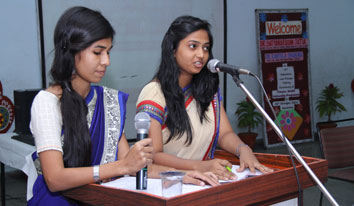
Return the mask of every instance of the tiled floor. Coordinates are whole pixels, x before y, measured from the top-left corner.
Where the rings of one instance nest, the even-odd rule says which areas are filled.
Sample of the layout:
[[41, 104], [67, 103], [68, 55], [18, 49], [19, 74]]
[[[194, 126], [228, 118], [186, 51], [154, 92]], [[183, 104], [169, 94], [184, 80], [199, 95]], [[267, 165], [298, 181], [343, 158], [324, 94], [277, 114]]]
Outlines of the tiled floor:
[[22, 171], [18, 170], [5, 166], [5, 180], [6, 202], [6, 206], [22, 206], [27, 205], [26, 197], [27, 183], [27, 176]]
[[[6, 174], [6, 206], [21, 206], [26, 205], [26, 183], [27, 179], [25, 174], [18, 170], [13, 169], [5, 166]], [[328, 191], [341, 206], [354, 206], [354, 183], [345, 182], [339, 180], [329, 179], [325, 185]], [[295, 144], [293, 145], [299, 153], [303, 156], [316, 157], [320, 157], [320, 151], [318, 141], [305, 143]], [[315, 186], [304, 190], [304, 205], [307, 206], [319, 205], [320, 193], [319, 187]], [[288, 154], [284, 146], [280, 146], [268, 149], [265, 149], [262, 143], [258, 143], [254, 151], [256, 152], [267, 153]], [[331, 205], [325, 197], [324, 197], [322, 205]]]

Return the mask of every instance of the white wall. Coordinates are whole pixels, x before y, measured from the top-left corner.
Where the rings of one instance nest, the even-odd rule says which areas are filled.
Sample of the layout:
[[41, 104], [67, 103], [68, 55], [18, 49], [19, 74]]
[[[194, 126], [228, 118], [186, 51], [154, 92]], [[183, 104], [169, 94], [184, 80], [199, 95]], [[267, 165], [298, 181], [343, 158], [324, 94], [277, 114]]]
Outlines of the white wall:
[[[257, 53], [255, 9], [297, 9], [308, 8], [309, 22], [309, 50], [310, 64], [309, 69], [311, 77], [310, 82], [311, 91], [313, 124], [319, 121], [326, 121], [325, 117], [320, 119], [318, 114], [315, 110], [316, 101], [322, 89], [330, 83], [334, 83], [344, 93], [344, 97], [339, 100], [345, 107], [349, 111], [335, 114], [332, 119], [334, 120], [354, 117], [354, 95], [350, 88], [351, 81], [354, 79], [354, 60], [353, 56], [354, 42], [354, 26], [353, 22], [354, 16], [352, 11], [354, 7], [354, 1], [350, 0], [335, 1], [327, 0], [320, 1], [310, 0], [299, 0], [295, 1], [285, 0], [258, 0], [254, 1], [244, 0], [227, 0], [228, 23], [227, 27], [228, 31], [228, 48], [227, 55], [229, 64], [242, 66], [249, 69], [258, 76], [260, 76]], [[236, 103], [245, 98], [244, 94], [235, 84], [231, 76], [227, 76], [227, 113], [235, 131], [242, 131], [237, 126], [237, 118], [234, 114], [236, 107]], [[246, 86], [259, 102], [261, 99], [260, 88], [254, 79], [246, 76], [242, 76]], [[264, 138], [261, 126], [258, 130], [260, 138]]]
[[[309, 0], [292, 1], [288, 0], [256, 0], [252, 1], [244, 0], [232, 0], [227, 2], [228, 8], [228, 63], [243, 66], [250, 69], [254, 73], [259, 75], [256, 41], [255, 14], [255, 9], [276, 9], [309, 8], [310, 71], [311, 77], [310, 82], [311, 88], [313, 123], [327, 120], [323, 118], [320, 119], [318, 114], [314, 109], [320, 90], [330, 83], [337, 85], [345, 95], [340, 101], [345, 105], [348, 111], [337, 114], [332, 119], [350, 118], [354, 116], [354, 95], [350, 88], [350, 83], [354, 77], [354, 62], [352, 52], [354, 48], [354, 29], [352, 9], [354, 8], [354, 1], [350, 0], [335, 1], [325, 0], [321, 1]], [[13, 89], [32, 89], [41, 87], [41, 77], [39, 53], [39, 37], [37, 29], [37, 19], [36, 0], [25, 1], [17, 0], [2, 1], [0, 8], [0, 22], [1, 28], [0, 37], [2, 46], [0, 48], [0, 79], [4, 88], [4, 94], [13, 100]], [[121, 26], [117, 25], [117, 40], [114, 48], [121, 51], [119, 57], [112, 59], [116, 66], [110, 68], [128, 68], [118, 77], [111, 74], [106, 83], [120, 82], [117, 88], [124, 87], [129, 78], [136, 82], [143, 84], [142, 80], [134, 76], [142, 67], [136, 64], [147, 61], [145, 54], [150, 52], [146, 49], [137, 55], [138, 59], [129, 60], [129, 41], [126, 36], [129, 30], [121, 31]], [[228, 76], [227, 107], [227, 113], [235, 131], [239, 131], [234, 113], [236, 109], [236, 103], [245, 97], [240, 89], [236, 87], [232, 79]], [[222, 25], [216, 23], [222, 15], [210, 14], [211, 10], [216, 10], [222, 11], [222, 1], [215, 1], [214, 7], [209, 7], [203, 10], [198, 10], [198, 4], [184, 0], [183, 4], [193, 6], [189, 11], [204, 18], [211, 18], [214, 31], [223, 31]], [[120, 21], [140, 23], [137, 25], [144, 31], [145, 22], [149, 23], [149, 13], [142, 17], [137, 21], [134, 10], [130, 10], [130, 15]], [[245, 84], [258, 100], [260, 100], [260, 90], [254, 79], [244, 76]], [[156, 7], [155, 12], [161, 11], [165, 14], [179, 9], [160, 2], [159, 6], [148, 6], [149, 10]], [[141, 44], [145, 47], [149, 44], [158, 44], [153, 47], [158, 47], [164, 32], [161, 28], [159, 37], [152, 37]], [[48, 18], [55, 22], [65, 7], [59, 7], [48, 14]], [[175, 17], [153, 19], [160, 24], [168, 24]], [[95, 8], [100, 8], [103, 3], [102, 1], [84, 1], [90, 3]], [[218, 42], [215, 49], [222, 53], [222, 43]], [[128, 67], [120, 65], [124, 62], [132, 62], [132, 66]], [[157, 64], [159, 55], [153, 54], [152, 58]], [[113, 18], [118, 13], [110, 13], [107, 18]], [[52, 33], [45, 38], [51, 42]], [[223, 60], [222, 55], [215, 55], [219, 60]], [[47, 53], [51, 50], [50, 46], [46, 45]], [[49, 2], [55, 8], [58, 3]], [[262, 138], [263, 131], [259, 127], [259, 132]], [[44, 25], [52, 28], [56, 25]], [[107, 16], [107, 11], [101, 11]], [[50, 65], [50, 60], [47, 64], [48, 69]], [[134, 90], [132, 96], [137, 95]], [[136, 21], [129, 21], [130, 18]]]
[[[88, 7], [92, 9], [98, 10], [109, 20], [116, 31], [114, 46], [110, 53], [111, 59], [111, 64], [107, 71], [106, 75], [100, 84], [121, 90], [130, 94], [127, 107], [127, 120], [125, 128], [125, 132], [128, 139], [136, 138], [136, 133], [133, 120], [136, 113], [136, 108], [135, 104], [142, 87], [151, 80], [159, 64], [161, 50], [160, 49], [163, 36], [174, 19], [181, 15], [193, 15], [203, 19], [207, 19], [211, 23], [215, 41], [214, 56], [223, 60], [223, 0], [155, 0], [151, 1], [141, 0], [107, 0], [103, 1], [93, 0], [43, 0], [43, 16], [45, 43], [46, 65], [48, 73], [53, 59], [53, 34], [56, 23], [61, 14], [69, 7], [80, 5]], [[49, 78], [47, 82], [51, 82]]]
[[[13, 90], [32, 89], [36, 89], [41, 88], [41, 73], [40, 60], [39, 37], [37, 29], [37, 21], [36, 0], [12, 0], [10, 1], [2, 1], [0, 8], [0, 23], [1, 27], [0, 38], [1, 43], [0, 50], [0, 81], [2, 82], [4, 95], [9, 97], [13, 103]], [[12, 132], [14, 128], [14, 123], [8, 131], [8, 132]]]

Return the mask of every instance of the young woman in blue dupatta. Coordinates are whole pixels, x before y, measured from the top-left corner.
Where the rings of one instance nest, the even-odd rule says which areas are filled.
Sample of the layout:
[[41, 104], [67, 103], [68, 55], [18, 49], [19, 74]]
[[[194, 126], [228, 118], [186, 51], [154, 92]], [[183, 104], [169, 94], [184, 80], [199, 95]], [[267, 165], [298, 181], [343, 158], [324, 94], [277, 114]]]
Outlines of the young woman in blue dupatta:
[[[36, 152], [33, 156], [38, 175], [32, 188], [28, 205], [76, 205], [62, 196], [60, 191], [128, 174], [134, 174], [142, 168], [149, 164], [148, 177], [158, 177], [158, 173], [173, 168], [152, 165], [153, 148], [151, 139], [140, 140], [130, 149], [123, 131], [128, 94], [117, 90], [101, 86], [92, 86], [91, 83], [99, 83], [104, 76], [110, 61], [109, 53], [112, 47], [113, 36], [115, 32], [110, 24], [99, 12], [83, 7], [74, 7], [67, 10], [60, 18], [55, 28], [54, 37], [55, 54], [51, 72], [53, 83], [48, 89], [39, 92], [32, 103], [30, 128], [35, 138]], [[211, 173], [203, 174], [196, 171], [188, 171], [184, 179], [185, 183], [201, 184], [208, 183], [212, 185], [217, 185], [217, 177]]]
[[232, 167], [229, 161], [214, 158], [214, 152], [217, 145], [227, 151], [240, 157], [240, 165], [239, 172], [248, 167], [253, 172], [257, 169], [263, 172], [273, 171], [258, 162], [252, 151], [233, 131], [223, 107], [219, 86], [218, 74], [212, 73], [206, 68], [207, 62], [213, 58], [212, 51], [213, 39], [208, 22], [192, 16], [181, 16], [172, 23], [165, 35], [161, 45], [162, 51], [160, 66], [152, 81], [145, 86], [139, 96], [137, 104], [137, 112], [143, 111], [149, 113], [152, 118], [149, 134], [153, 141], [155, 163], [180, 169], [195, 169], [203, 172], [212, 171], [221, 179], [235, 179], [235, 175], [227, 170], [226, 166]]

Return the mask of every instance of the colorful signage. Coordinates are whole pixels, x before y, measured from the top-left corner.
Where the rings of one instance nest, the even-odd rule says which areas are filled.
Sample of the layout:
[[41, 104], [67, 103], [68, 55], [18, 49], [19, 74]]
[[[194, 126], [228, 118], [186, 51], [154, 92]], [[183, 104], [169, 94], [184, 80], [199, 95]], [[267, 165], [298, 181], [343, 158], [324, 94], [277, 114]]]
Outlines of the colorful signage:
[[[276, 114], [274, 120], [285, 136], [293, 142], [302, 142], [312, 140], [310, 107], [309, 82], [309, 78], [308, 47], [309, 43], [308, 36], [308, 11], [305, 9], [301, 10], [256, 10], [258, 56], [261, 63], [261, 70], [263, 85], [265, 89]], [[270, 125], [266, 122], [265, 127], [265, 145], [268, 147], [283, 144], [281, 140]], [[268, 106], [264, 106], [266, 111], [271, 117], [272, 112]]]

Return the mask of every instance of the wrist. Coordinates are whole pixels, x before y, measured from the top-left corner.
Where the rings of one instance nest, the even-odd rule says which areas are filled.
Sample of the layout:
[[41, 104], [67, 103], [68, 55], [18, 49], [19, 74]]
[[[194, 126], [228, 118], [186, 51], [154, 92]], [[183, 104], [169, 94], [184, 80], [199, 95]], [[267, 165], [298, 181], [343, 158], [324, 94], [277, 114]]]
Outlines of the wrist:
[[117, 173], [121, 173], [118, 175], [121, 175], [132, 174], [136, 172], [136, 171], [133, 170], [126, 159], [123, 159], [115, 162], [118, 164], [116, 164], [117, 170], [115, 171], [120, 171]]
[[195, 161], [192, 165], [191, 171], [192, 170], [202, 171], [203, 169], [203, 164], [204, 160], [200, 161]]
[[93, 176], [94, 182], [99, 182], [100, 178], [99, 169], [99, 165], [95, 165], [94, 167], [93, 165]]
[[236, 149], [235, 154], [238, 158], [240, 158], [241, 152], [241, 148], [244, 147], [250, 147], [248, 145], [244, 143], [239, 143], [241, 144], [237, 145]]

